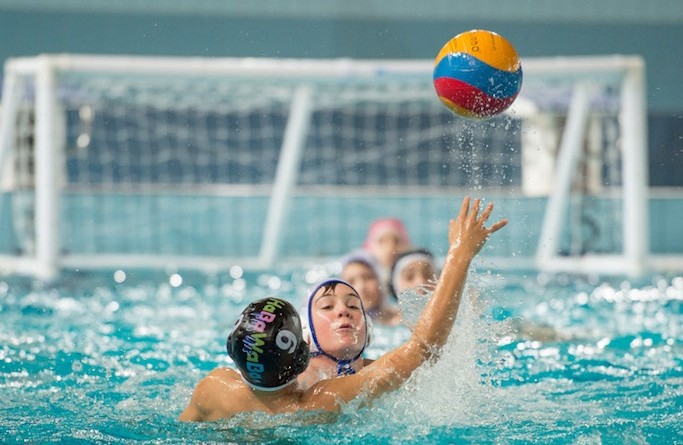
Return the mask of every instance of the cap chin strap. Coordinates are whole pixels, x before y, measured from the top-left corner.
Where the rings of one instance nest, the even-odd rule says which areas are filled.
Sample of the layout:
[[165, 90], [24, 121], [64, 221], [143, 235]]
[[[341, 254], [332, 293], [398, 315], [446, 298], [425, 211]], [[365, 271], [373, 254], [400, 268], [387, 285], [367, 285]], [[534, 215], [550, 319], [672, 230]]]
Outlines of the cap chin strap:
[[319, 346], [318, 347], [319, 350], [314, 352], [310, 352], [310, 357], [313, 358], [317, 357], [322, 356], [326, 357], [336, 362], [336, 370], [337, 376], [350, 375], [355, 374], [356, 370], [353, 368], [352, 363], [358, 359], [362, 354], [362, 350], [354, 359], [339, 359], [321, 350]]
[[340, 359], [324, 351], [318, 342], [316, 333], [312, 321], [312, 299], [319, 289], [326, 285], [333, 283], [337, 283], [345, 285], [355, 290], [355, 288], [345, 281], [340, 279], [331, 279], [321, 282], [311, 293], [309, 298], [307, 311], [309, 331], [313, 342], [317, 350], [310, 352], [310, 357], [313, 358], [323, 356], [332, 360], [337, 364], [336, 371], [338, 376], [351, 375], [356, 373], [355, 369], [352, 367], [352, 363], [361, 357], [367, 345], [367, 334], [368, 326], [367, 319], [361, 300], [360, 303], [363, 314], [363, 318], [366, 324], [366, 337], [363, 346], [358, 354], [353, 359]]

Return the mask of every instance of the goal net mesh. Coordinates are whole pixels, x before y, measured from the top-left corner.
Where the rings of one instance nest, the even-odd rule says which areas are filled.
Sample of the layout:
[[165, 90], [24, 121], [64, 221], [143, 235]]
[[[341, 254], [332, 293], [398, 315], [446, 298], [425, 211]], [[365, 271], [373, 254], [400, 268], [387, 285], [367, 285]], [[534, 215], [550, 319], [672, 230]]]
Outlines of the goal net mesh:
[[[2, 119], [11, 119], [12, 137], [0, 169], [3, 201], [0, 223], [10, 231], [0, 241], [0, 249], [11, 255], [33, 255], [35, 247], [35, 189], [36, 121], [42, 118], [55, 122], [54, 142], [59, 200], [58, 219], [59, 256], [133, 255], [151, 258], [152, 267], [170, 257], [223, 258], [256, 258], [259, 254], [264, 238], [293, 103], [303, 85], [311, 92], [311, 104], [284, 218], [278, 223], [278, 257], [336, 257], [361, 245], [369, 222], [384, 215], [404, 219], [414, 243], [442, 255], [447, 225], [464, 194], [486, 197], [498, 205], [497, 217], [508, 217], [513, 223], [482, 255], [527, 265], [536, 252], [548, 194], [552, 191], [556, 158], [573, 90], [582, 79], [557, 73], [540, 75], [526, 73], [521, 95], [509, 113], [479, 122], [455, 116], [437, 100], [431, 82], [429, 61], [423, 70], [393, 68], [360, 74], [326, 75], [303, 69], [279, 74], [277, 60], [268, 72], [183, 71], [181, 60], [178, 71], [140, 72], [132, 70], [55, 69], [54, 93], [57, 105], [53, 116], [36, 116], [35, 72], [18, 75], [12, 116], [5, 112]], [[622, 175], [619, 75], [613, 73], [591, 83], [590, 115], [566, 210], [567, 228], [558, 249], [562, 255], [621, 251]]]

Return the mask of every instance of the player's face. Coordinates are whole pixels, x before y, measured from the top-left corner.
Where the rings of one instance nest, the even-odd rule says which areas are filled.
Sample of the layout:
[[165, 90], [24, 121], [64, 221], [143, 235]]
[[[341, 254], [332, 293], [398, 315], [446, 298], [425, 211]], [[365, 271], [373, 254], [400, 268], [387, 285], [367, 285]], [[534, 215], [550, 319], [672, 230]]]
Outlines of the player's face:
[[351, 287], [343, 284], [337, 284], [334, 289], [322, 288], [314, 295], [311, 308], [311, 323], [313, 324], [319, 345], [326, 352], [340, 359], [352, 359], [365, 347], [366, 327], [360, 298]]
[[386, 267], [390, 267], [393, 263], [398, 255], [407, 247], [406, 242], [402, 234], [398, 230], [391, 228], [385, 228], [384, 230], [376, 235], [370, 248], [380, 264]]
[[424, 293], [423, 286], [433, 283], [436, 279], [436, 272], [430, 263], [422, 261], [415, 261], [415, 262], [405, 267], [401, 272], [399, 276], [398, 283], [397, 292], [400, 293], [406, 290], [411, 289]]
[[342, 279], [352, 285], [358, 292], [362, 300], [364, 308], [369, 311], [380, 307], [381, 299], [381, 291], [378, 278], [374, 270], [368, 265], [361, 263], [354, 262], [346, 265], [342, 272]]

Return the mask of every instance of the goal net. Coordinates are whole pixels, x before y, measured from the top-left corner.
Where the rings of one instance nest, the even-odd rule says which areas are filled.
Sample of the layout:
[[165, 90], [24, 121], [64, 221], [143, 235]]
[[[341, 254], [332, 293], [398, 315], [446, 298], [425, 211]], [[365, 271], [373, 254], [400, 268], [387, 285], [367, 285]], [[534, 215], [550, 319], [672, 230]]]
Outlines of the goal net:
[[270, 268], [282, 261], [333, 259], [361, 245], [368, 225], [375, 217], [392, 216], [404, 219], [414, 243], [443, 254], [447, 224], [465, 193], [497, 202], [497, 214], [513, 222], [480, 255], [491, 266], [579, 272], [639, 273], [648, 265], [644, 64], [638, 57], [523, 59], [524, 79], [521, 95], [508, 113], [479, 122], [456, 117], [437, 100], [431, 83], [431, 61], [277, 60], [46, 55], [11, 59], [5, 65], [0, 132], [0, 272], [53, 276], [63, 269], [161, 267], [224, 270], [235, 265], [247, 268]]

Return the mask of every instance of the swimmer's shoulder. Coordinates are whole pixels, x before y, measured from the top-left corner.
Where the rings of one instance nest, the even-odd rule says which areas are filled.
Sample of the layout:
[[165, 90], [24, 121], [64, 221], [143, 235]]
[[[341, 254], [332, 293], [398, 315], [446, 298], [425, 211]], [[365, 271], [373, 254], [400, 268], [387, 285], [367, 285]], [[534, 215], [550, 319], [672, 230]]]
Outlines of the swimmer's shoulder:
[[195, 387], [188, 413], [192, 413], [188, 420], [205, 420], [210, 421], [230, 417], [242, 411], [245, 396], [249, 394], [247, 386], [242, 380], [240, 375], [236, 370], [229, 368], [216, 368], [204, 377]]
[[243, 381], [239, 372], [232, 368], [222, 367], [214, 369], [201, 380], [197, 386], [197, 390], [215, 395], [217, 393], [222, 393], [228, 391], [232, 392], [237, 391], [241, 391], [247, 388], [246, 384]]
[[217, 367], [208, 373], [205, 378], [214, 378], [230, 380], [236, 380], [241, 381], [241, 377], [238, 371], [233, 368], [225, 367]]

